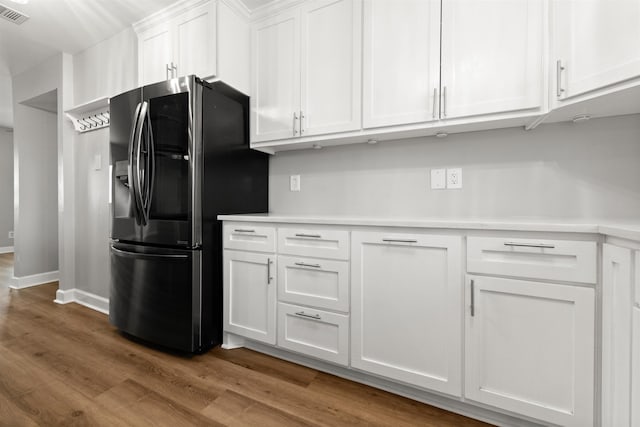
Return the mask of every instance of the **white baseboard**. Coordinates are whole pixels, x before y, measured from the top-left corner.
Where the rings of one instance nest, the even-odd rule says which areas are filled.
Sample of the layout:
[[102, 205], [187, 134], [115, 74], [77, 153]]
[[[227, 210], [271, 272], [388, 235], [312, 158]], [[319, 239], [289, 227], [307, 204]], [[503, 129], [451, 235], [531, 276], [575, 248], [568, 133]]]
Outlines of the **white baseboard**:
[[13, 253], [14, 251], [14, 247], [12, 246], [8, 246], [6, 247], [0, 247], [0, 254]]
[[109, 299], [78, 289], [63, 290], [57, 290], [54, 302], [60, 304], [67, 304], [73, 302], [105, 314], [109, 314]]
[[49, 272], [41, 273], [27, 276], [19, 277], [15, 277], [15, 276], [11, 278], [9, 287], [12, 289], [22, 289], [30, 287], [44, 284], [54, 282], [59, 280], [59, 271], [51, 271]]

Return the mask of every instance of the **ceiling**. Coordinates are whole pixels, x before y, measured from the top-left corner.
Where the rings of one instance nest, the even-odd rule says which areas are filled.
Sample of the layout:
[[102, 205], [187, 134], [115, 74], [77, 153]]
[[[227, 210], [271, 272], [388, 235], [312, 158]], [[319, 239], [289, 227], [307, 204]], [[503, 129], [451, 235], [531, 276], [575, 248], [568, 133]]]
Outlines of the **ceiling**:
[[[0, 75], [16, 75], [32, 67], [59, 52], [77, 53], [115, 34], [139, 20], [177, 1], [175, 0], [31, 0], [26, 4], [19, 4], [9, 0], [0, 0], [0, 4], [30, 16], [21, 26], [0, 18]], [[272, 0], [242, 0], [250, 11]]]

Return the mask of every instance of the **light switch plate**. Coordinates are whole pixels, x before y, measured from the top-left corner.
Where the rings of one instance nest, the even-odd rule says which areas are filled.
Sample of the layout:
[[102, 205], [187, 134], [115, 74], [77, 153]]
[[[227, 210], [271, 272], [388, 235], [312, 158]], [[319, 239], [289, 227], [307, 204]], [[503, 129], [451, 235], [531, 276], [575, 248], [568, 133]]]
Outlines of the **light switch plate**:
[[8, 238], [10, 239], [14, 239], [14, 231], [9, 231], [8, 234]]
[[300, 190], [301, 184], [300, 175], [291, 175], [290, 178], [290, 191], [295, 192], [299, 192]]
[[446, 180], [448, 189], [462, 189], [462, 168], [451, 168], [447, 170], [447, 178]]
[[445, 169], [431, 169], [431, 189], [446, 189], [446, 176]]

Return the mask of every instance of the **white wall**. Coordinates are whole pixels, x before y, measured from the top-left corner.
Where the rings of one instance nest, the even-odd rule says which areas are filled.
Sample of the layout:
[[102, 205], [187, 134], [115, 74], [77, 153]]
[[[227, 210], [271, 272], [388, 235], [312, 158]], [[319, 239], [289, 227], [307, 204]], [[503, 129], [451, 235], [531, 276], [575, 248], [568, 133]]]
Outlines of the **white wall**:
[[[363, 144], [307, 151], [281, 152], [272, 157], [270, 164], [270, 211], [277, 213], [308, 214], [333, 214], [396, 217], [548, 219], [553, 218], [582, 221], [619, 219], [638, 222], [640, 214], [640, 115], [597, 119], [581, 124], [565, 123], [543, 125], [529, 133], [517, 128], [452, 135], [444, 139], [429, 138], [381, 143], [374, 145]], [[430, 190], [430, 168], [463, 167], [463, 190]], [[301, 191], [297, 193], [288, 191], [290, 174], [301, 174]]]
[[[16, 278], [60, 270], [60, 287], [64, 289], [74, 287], [74, 268], [73, 243], [74, 239], [73, 144], [72, 126], [59, 114], [55, 115], [21, 105], [25, 101], [53, 90], [57, 91], [58, 101], [57, 108], [60, 113], [71, 107], [73, 91], [72, 85], [73, 71], [70, 67], [70, 55], [59, 54], [30, 69], [13, 77], [14, 141], [14, 189], [15, 257], [14, 274]], [[58, 218], [56, 223], [51, 218]]]
[[[110, 269], [109, 242], [110, 212], [108, 202], [109, 176], [109, 128], [75, 135], [75, 172], [76, 222], [75, 256], [76, 262], [75, 278], [76, 288], [104, 297], [109, 297]], [[80, 104], [104, 96], [110, 97], [131, 89], [137, 87], [137, 39], [132, 29], [127, 29], [88, 49], [73, 56], [75, 104]], [[101, 156], [102, 166], [100, 170], [95, 170], [94, 163], [96, 155]]]
[[13, 230], [13, 174], [13, 132], [0, 127], [0, 248], [5, 247], [10, 247], [14, 245], [13, 239], [8, 239], [8, 232]]
[[11, 128], [13, 127], [12, 88], [11, 76], [0, 73], [0, 127]]

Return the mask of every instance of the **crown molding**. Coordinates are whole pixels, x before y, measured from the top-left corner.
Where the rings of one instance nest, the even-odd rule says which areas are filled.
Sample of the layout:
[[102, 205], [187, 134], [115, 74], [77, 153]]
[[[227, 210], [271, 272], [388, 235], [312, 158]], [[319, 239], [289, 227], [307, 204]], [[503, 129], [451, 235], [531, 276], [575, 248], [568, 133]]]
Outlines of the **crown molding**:
[[251, 11], [250, 19], [252, 23], [260, 20], [274, 15], [292, 7], [296, 6], [305, 2], [305, 0], [274, 0], [266, 4]]
[[251, 12], [244, 3], [240, 0], [217, 0], [221, 3], [223, 3], [236, 13], [248, 21], [251, 16]]
[[169, 19], [178, 15], [190, 9], [201, 5], [211, 1], [215, 2], [217, 0], [181, 0], [166, 7], [153, 14], [148, 16], [143, 19], [132, 24], [134, 31], [138, 34], [158, 24], [165, 22]]

